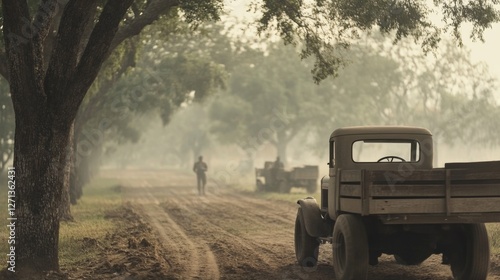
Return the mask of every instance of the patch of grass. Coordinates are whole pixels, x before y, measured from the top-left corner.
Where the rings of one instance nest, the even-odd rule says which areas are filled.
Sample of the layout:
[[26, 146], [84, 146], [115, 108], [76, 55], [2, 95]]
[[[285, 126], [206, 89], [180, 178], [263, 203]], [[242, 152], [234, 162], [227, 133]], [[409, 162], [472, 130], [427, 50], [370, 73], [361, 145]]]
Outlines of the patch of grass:
[[105, 213], [115, 209], [122, 205], [121, 191], [117, 181], [109, 179], [97, 178], [90, 184], [83, 189], [84, 194], [77, 204], [71, 209], [75, 222], [61, 222], [59, 249], [60, 255], [60, 264], [62, 269], [78, 264], [84, 263], [94, 258], [98, 252], [99, 248], [99, 243], [103, 242], [105, 236], [115, 231], [119, 225], [111, 219], [105, 219]]
[[[62, 222], [60, 227], [59, 244], [59, 256], [60, 265], [63, 270], [67, 270], [77, 264], [81, 265], [87, 263], [91, 260], [96, 258], [100, 249], [99, 243], [103, 241], [105, 236], [115, 231], [119, 226], [118, 222], [112, 219], [105, 219], [105, 212], [115, 210], [122, 205], [121, 191], [116, 180], [100, 178], [96, 178], [93, 182], [83, 188], [84, 193], [77, 205], [71, 207], [71, 211], [74, 218], [74, 222]], [[7, 216], [7, 183], [4, 176], [0, 181], [0, 220], [0, 224], [5, 224]], [[0, 255], [5, 256], [7, 251], [7, 241], [8, 233], [6, 227], [0, 232]]]

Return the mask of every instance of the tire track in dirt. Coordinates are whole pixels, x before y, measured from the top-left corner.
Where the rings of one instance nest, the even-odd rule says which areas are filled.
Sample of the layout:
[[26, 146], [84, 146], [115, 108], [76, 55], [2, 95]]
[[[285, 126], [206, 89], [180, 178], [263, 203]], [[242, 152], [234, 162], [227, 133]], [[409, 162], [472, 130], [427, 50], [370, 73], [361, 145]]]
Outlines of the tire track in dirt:
[[219, 279], [220, 275], [215, 257], [210, 249], [206, 244], [200, 243], [195, 243], [181, 227], [160, 206], [160, 201], [151, 192], [151, 187], [146, 180], [140, 186], [141, 191], [130, 200], [135, 206], [139, 208], [147, 220], [156, 231], [159, 240], [165, 250], [170, 252], [169, 256], [182, 256], [181, 258], [175, 257], [163, 256], [167, 262], [171, 265], [172, 271], [177, 274], [190, 279]]
[[[231, 219], [242, 219], [242, 215], [236, 215], [230, 205], [211, 201], [211, 198], [197, 198], [195, 201], [191, 199], [171, 191], [171, 196], [176, 198], [169, 198], [163, 205], [168, 212], [173, 213], [173, 216], [177, 223], [182, 225], [184, 229], [199, 238], [207, 238], [208, 235], [212, 240], [206, 240], [206, 242], [211, 242], [213, 249], [220, 251], [218, 255], [219, 259], [224, 259], [226, 253], [232, 257], [241, 256], [253, 261], [245, 266], [247, 270], [252, 269], [251, 264], [258, 263], [259, 266], [254, 269], [275, 270], [276, 259], [280, 257], [272, 250], [251, 239], [243, 237], [231, 232], [231, 228], [224, 224], [223, 220], [218, 220], [212, 219], [208, 222], [206, 217], [217, 217], [228, 218], [223, 216], [225, 211], [220, 211], [221, 204], [232, 216]], [[256, 226], [255, 219], [249, 219], [243, 222], [249, 222]], [[229, 274], [235, 270], [226, 266], [226, 269]], [[260, 223], [260, 227], [268, 226], [268, 224]], [[240, 262], [245, 263], [243, 257]], [[205, 204], [204, 208], [198, 206]], [[237, 251], [230, 249], [237, 248]], [[197, 209], [205, 209], [200, 211]]]
[[[241, 193], [235, 193], [231, 188], [216, 188], [209, 185], [209, 194], [204, 197], [197, 196], [194, 181], [189, 175], [170, 171], [142, 171], [136, 174], [132, 172], [121, 178], [128, 181], [126, 191], [130, 200], [142, 210], [138, 213], [144, 215], [155, 229], [167, 253], [166, 257], [172, 265], [173, 278], [194, 279], [334, 279], [331, 263], [331, 245], [321, 245], [319, 265], [311, 270], [304, 270], [296, 264], [293, 241], [293, 230], [297, 206], [292, 203], [264, 200]], [[452, 280], [449, 267], [440, 265], [440, 256], [432, 256], [420, 266], [403, 266], [396, 264], [392, 257], [384, 255], [380, 259], [380, 264], [369, 268], [369, 280], [397, 280], [401, 279], [418, 280]], [[499, 279], [496, 272], [487, 279]], [[132, 180], [139, 177], [143, 180]]]

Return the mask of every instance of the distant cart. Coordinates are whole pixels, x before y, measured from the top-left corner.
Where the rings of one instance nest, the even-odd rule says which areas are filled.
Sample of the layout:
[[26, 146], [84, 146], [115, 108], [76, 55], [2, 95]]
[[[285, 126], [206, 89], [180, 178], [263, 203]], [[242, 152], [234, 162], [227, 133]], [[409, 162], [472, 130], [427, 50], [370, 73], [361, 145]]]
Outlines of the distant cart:
[[289, 193], [291, 188], [294, 187], [305, 188], [309, 194], [317, 191], [317, 182], [319, 174], [319, 170], [318, 166], [308, 165], [301, 167], [295, 167], [291, 170], [286, 170], [282, 168], [278, 168], [274, 167], [274, 162], [266, 161], [263, 168], [255, 168], [257, 191], [272, 191], [284, 193]]

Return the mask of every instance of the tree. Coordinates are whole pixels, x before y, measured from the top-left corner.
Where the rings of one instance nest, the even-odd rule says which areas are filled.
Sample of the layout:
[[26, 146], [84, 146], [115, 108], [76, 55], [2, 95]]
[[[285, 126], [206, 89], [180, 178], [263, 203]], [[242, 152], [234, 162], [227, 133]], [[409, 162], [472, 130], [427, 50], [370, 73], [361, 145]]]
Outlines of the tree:
[[268, 142], [276, 147], [278, 156], [285, 162], [287, 161], [287, 145], [308, 123], [315, 111], [316, 103], [314, 89], [315, 85], [309, 77], [310, 73], [306, 64], [298, 62], [295, 58], [297, 53], [294, 48], [282, 46], [281, 42], [266, 45], [265, 50], [249, 49], [242, 55], [247, 59], [233, 69], [229, 83], [228, 94], [219, 96], [214, 102], [211, 109], [211, 118], [214, 122], [211, 131], [217, 135], [219, 140], [226, 143], [235, 143], [247, 152], [247, 157], [251, 158], [253, 153], [264, 143]]
[[[380, 36], [371, 36], [366, 38], [366, 46], [353, 46], [350, 51], [351, 55], [356, 57], [335, 80], [326, 79], [320, 86], [323, 91], [335, 93], [333, 97], [329, 96], [319, 103], [328, 106], [328, 111], [317, 109], [325, 114], [319, 115], [327, 127], [338, 127], [348, 125], [411, 125], [425, 127], [433, 132], [435, 143], [435, 162], [438, 158], [438, 143], [454, 144], [467, 140], [491, 145], [498, 137], [495, 129], [491, 130], [495, 123], [498, 107], [493, 97], [497, 81], [492, 78], [484, 64], [472, 63], [469, 52], [465, 49], [457, 47], [450, 41], [440, 42], [440, 47], [433, 56], [425, 56], [410, 40], [403, 40], [396, 46], [387, 43], [387, 39]], [[324, 154], [325, 148], [320, 142], [327, 136], [321, 129], [316, 132], [317, 140], [313, 144], [319, 154]], [[493, 123], [489, 128], [484, 123]]]
[[[96, 0], [84, 1], [70, 1], [63, 7], [60, 1], [51, 0], [41, 1], [33, 17], [33, 23], [26, 23], [26, 19], [32, 18], [26, 1], [13, 1], [3, 0], [2, 4], [3, 16], [3, 30], [8, 67], [1, 66], [0, 69], [9, 69], [8, 73], [2, 73], [9, 81], [16, 119], [14, 164], [17, 175], [17, 185], [23, 187], [16, 190], [16, 198], [17, 202], [16, 217], [23, 222], [16, 225], [16, 273], [21, 277], [27, 275], [39, 275], [45, 271], [58, 270], [58, 251], [59, 209], [64, 183], [64, 172], [67, 162], [66, 150], [69, 144], [71, 127], [87, 91], [96, 77], [102, 64], [112, 50], [127, 38], [136, 35], [146, 26], [163, 14], [172, 13], [179, 8], [184, 9], [187, 19], [204, 19], [217, 18], [219, 9], [217, 1], [194, 2], [158, 1], [135, 2], [131, 0], [108, 0], [97, 10], [101, 2]], [[57, 11], [62, 11], [52, 49], [44, 48], [48, 43]]]
[[[343, 50], [348, 49], [351, 44], [359, 41], [365, 31], [369, 32], [376, 28], [385, 35], [392, 35], [395, 43], [403, 38], [410, 37], [421, 43], [421, 47], [426, 51], [436, 49], [442, 35], [451, 32], [458, 44], [462, 45], [460, 27], [466, 23], [472, 23], [473, 28], [470, 36], [474, 39], [483, 40], [482, 34], [484, 30], [500, 20], [499, 5], [497, 0], [483, 1], [454, 1], [450, 0], [429, 2], [423, 1], [404, 1], [388, 0], [360, 1], [319, 0], [313, 2], [292, 0], [287, 1], [263, 0], [253, 6], [254, 10], [262, 12], [262, 16], [258, 21], [259, 32], [272, 31], [277, 32], [284, 39], [285, 43], [292, 43], [303, 42], [303, 47], [301, 53], [302, 58], [313, 56], [315, 60], [313, 74], [316, 83], [331, 75], [336, 76], [344, 61], [342, 56]], [[434, 22], [430, 19], [436, 12], [442, 16], [441, 20], [444, 26]]]
[[[71, 188], [71, 199], [74, 204], [82, 193], [82, 186], [88, 182], [93, 174], [99, 167], [99, 163], [93, 160], [105, 152], [109, 154], [105, 147], [111, 144], [121, 145], [129, 141], [138, 142], [141, 132], [130, 120], [148, 112], [159, 112], [165, 124], [169, 123], [170, 117], [175, 110], [184, 103], [201, 100], [216, 88], [224, 86], [225, 71], [222, 66], [211, 59], [208, 53], [216, 47], [211, 46], [215, 40], [206, 35], [212, 27], [203, 25], [193, 32], [188, 25], [175, 22], [175, 26], [171, 26], [174, 19], [164, 19], [149, 27], [144, 35], [127, 40], [122, 50], [110, 58], [112, 62], [106, 63], [107, 67], [101, 73], [81, 106], [75, 125], [75, 168], [73, 173]], [[104, 119], [108, 123], [106, 129], [102, 128]]]
[[[58, 269], [58, 246], [59, 216], [58, 209], [65, 181], [64, 174], [68, 160], [66, 151], [70, 140], [70, 132], [79, 107], [103, 63], [112, 51], [126, 39], [137, 34], [161, 15], [182, 16], [188, 21], [197, 20], [218, 19], [222, 4], [221, 0], [109, 0], [105, 1], [91, 0], [44, 0], [37, 2], [38, 6], [30, 12], [27, 0], [2, 0], [3, 32], [5, 51], [0, 53], [0, 74], [8, 79], [16, 120], [14, 154], [14, 164], [17, 174], [17, 185], [23, 187], [16, 190], [17, 207], [16, 216], [24, 222], [16, 225], [16, 268], [17, 273], [39, 275], [46, 271]], [[286, 1], [264, 0], [261, 9], [260, 31], [274, 26], [286, 41], [292, 43], [298, 39], [305, 40], [303, 56], [316, 55], [315, 76], [317, 80], [336, 73], [341, 60], [332, 50], [343, 48], [351, 38], [349, 31], [368, 29], [378, 25], [384, 32], [396, 31], [396, 39], [410, 35], [423, 39], [424, 45], [432, 46], [439, 34], [438, 29], [427, 21], [428, 11], [426, 2], [401, 1], [397, 2], [384, 0], [372, 1], [331, 1], [317, 0], [312, 7], [306, 2], [291, 0]], [[475, 26], [473, 35], [481, 36], [483, 29], [499, 19], [492, 1], [439, 1], [445, 18], [450, 20], [450, 27], [456, 29], [464, 22], [471, 21]], [[320, 35], [323, 27], [334, 31], [325, 36]]]

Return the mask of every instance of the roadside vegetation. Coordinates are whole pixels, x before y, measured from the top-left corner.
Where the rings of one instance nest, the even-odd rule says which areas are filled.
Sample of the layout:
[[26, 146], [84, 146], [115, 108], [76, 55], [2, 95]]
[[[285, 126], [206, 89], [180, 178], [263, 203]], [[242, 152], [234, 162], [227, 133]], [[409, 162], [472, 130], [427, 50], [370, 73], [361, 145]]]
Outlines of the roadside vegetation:
[[[64, 271], [71, 271], [78, 267], [82, 267], [95, 260], [100, 254], [104, 247], [103, 242], [110, 242], [105, 237], [116, 231], [120, 226], [119, 221], [115, 219], [110, 219], [106, 218], [107, 213], [115, 211], [122, 205], [121, 192], [116, 180], [97, 178], [84, 188], [85, 195], [72, 209], [74, 221], [61, 223], [59, 248], [60, 262], [61, 269]], [[5, 198], [0, 198], [0, 216], [2, 224], [6, 224], [7, 212], [7, 185], [5, 175], [0, 175], [1, 180], [0, 195]], [[5, 256], [8, 249], [7, 238], [7, 234], [0, 235], [0, 255]]]

